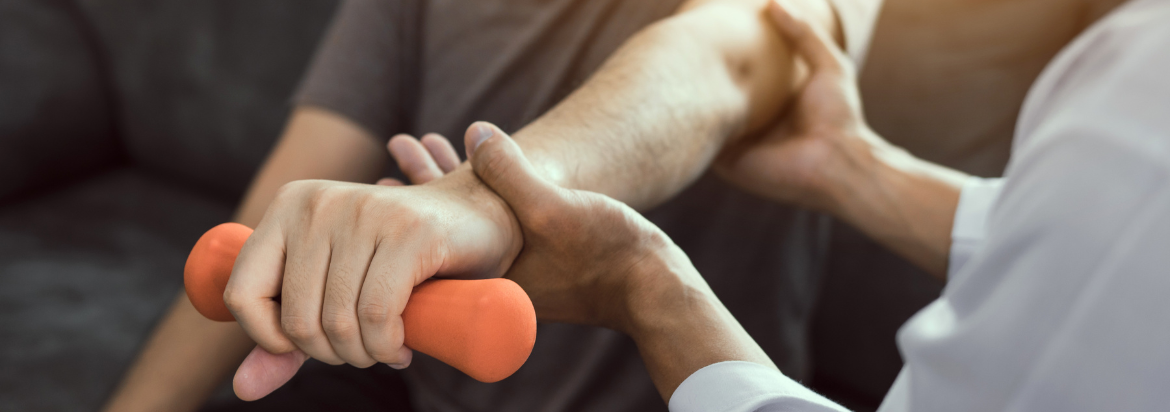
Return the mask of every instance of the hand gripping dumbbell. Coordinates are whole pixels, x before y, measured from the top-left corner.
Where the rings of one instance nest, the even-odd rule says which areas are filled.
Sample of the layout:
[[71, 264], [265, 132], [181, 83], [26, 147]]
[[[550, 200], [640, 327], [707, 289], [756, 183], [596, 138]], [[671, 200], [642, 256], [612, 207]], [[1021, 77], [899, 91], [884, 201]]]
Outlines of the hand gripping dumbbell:
[[[532, 302], [519, 286], [506, 278], [475, 280], [429, 280], [415, 287], [403, 312], [405, 346], [433, 357], [462, 371], [474, 379], [484, 382], [496, 382], [509, 376], [521, 367], [531, 353], [536, 337], [536, 318]], [[235, 320], [224, 304], [223, 295], [237, 256], [252, 230], [244, 225], [225, 223], [212, 228], [199, 239], [189, 255], [184, 272], [184, 283], [189, 300], [201, 314], [211, 320], [226, 322]]]

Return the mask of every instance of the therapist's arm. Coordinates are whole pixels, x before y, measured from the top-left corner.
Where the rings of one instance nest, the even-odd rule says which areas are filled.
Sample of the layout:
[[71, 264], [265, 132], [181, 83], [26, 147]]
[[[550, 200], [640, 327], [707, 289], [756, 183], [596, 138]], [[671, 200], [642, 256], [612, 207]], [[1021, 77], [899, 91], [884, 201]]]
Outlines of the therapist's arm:
[[[565, 189], [552, 183], [523, 155], [519, 146], [499, 129], [480, 122], [468, 132], [467, 147], [471, 148], [470, 160], [477, 176], [512, 208], [523, 230], [524, 250], [506, 276], [521, 285], [532, 300], [540, 320], [592, 325], [623, 331], [634, 339], [660, 394], [668, 400], [682, 381], [702, 367], [724, 361], [748, 361], [776, 370], [774, 364], [720, 302], [686, 256], [667, 235], [628, 206], [607, 196], [587, 191]], [[487, 130], [483, 139], [476, 129]]]
[[880, 243], [936, 276], [944, 277], [947, 272], [953, 222], [961, 191], [969, 175], [924, 161], [885, 141], [867, 125], [862, 114], [853, 65], [822, 30], [792, 18], [778, 7], [771, 7], [770, 12], [777, 26], [811, 68], [810, 78], [792, 108], [793, 114], [761, 138], [727, 147], [715, 166], [721, 176], [740, 187], [767, 198], [828, 212], [853, 225]]
[[472, 148], [471, 163], [477, 176], [506, 202], [522, 225], [525, 248], [506, 276], [520, 284], [531, 298], [540, 319], [606, 327], [631, 335], [659, 392], [674, 412], [778, 410], [808, 412], [845, 412], [843, 408], [784, 376], [717, 298], [683, 252], [663, 232], [626, 205], [601, 194], [558, 187], [538, 173], [508, 136], [488, 124], [473, 126], [488, 133], [469, 132], [467, 147]]
[[746, 361], [777, 369], [771, 360], [718, 299], [678, 246], [671, 245], [652, 257], [634, 266], [635, 273], [631, 275], [631, 285], [628, 290], [623, 330], [634, 339], [647, 369], [661, 396], [667, 402], [682, 382], [697, 371], [709, 365], [729, 361]]

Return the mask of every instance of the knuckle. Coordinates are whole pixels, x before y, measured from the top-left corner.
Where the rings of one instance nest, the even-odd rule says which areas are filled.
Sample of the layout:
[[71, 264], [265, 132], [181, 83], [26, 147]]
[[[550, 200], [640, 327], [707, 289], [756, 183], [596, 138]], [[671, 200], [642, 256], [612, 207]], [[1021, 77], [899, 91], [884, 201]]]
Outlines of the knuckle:
[[317, 333], [317, 327], [309, 320], [303, 317], [295, 316], [283, 316], [281, 320], [281, 326], [285, 333], [292, 341], [303, 342], [311, 340]]
[[273, 201], [274, 203], [285, 204], [291, 203], [300, 198], [318, 186], [317, 181], [307, 180], [298, 180], [284, 183], [277, 191]]
[[336, 312], [328, 312], [323, 315], [322, 324], [323, 330], [327, 336], [334, 340], [349, 341], [355, 335], [360, 334], [360, 328], [357, 322], [353, 317], [334, 313]]
[[380, 303], [363, 303], [358, 305], [358, 318], [362, 323], [379, 324], [383, 324], [389, 321], [391, 318], [389, 307]]
[[299, 192], [304, 185], [304, 181], [292, 181], [284, 184], [277, 190], [276, 194], [275, 199], [279, 200], [288, 198]]
[[404, 360], [400, 350], [403, 346], [403, 342], [402, 335], [399, 330], [399, 333], [394, 334], [394, 338], [368, 349], [368, 353], [371, 357], [378, 362], [391, 364], [400, 363]]
[[241, 297], [239, 293], [234, 291], [234, 288], [229, 287], [224, 290], [223, 299], [225, 305], [230, 312], [234, 314], [238, 314], [246, 308], [245, 300]]
[[322, 186], [315, 189], [309, 199], [309, 206], [310, 210], [317, 211], [327, 208], [335, 203], [341, 195], [342, 189], [336, 186]]

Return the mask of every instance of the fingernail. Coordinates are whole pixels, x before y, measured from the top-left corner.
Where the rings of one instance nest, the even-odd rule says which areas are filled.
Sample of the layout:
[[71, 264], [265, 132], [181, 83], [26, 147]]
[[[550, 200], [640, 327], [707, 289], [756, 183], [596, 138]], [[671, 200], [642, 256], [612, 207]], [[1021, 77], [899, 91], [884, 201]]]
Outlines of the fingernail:
[[480, 144], [490, 138], [494, 133], [491, 127], [481, 123], [476, 123], [473, 127], [472, 144], [469, 150], [469, 156], [473, 154]]
[[401, 370], [406, 368], [406, 365], [402, 364], [387, 364], [387, 366], [397, 370]]

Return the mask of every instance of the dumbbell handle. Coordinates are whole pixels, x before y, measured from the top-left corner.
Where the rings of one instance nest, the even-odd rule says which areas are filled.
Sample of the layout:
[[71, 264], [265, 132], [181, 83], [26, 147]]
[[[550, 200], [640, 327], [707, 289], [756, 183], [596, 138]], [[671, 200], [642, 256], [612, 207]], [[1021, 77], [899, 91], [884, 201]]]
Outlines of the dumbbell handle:
[[[402, 315], [406, 347], [429, 355], [462, 371], [473, 378], [483, 382], [495, 382], [510, 376], [526, 361], [535, 343], [536, 329], [535, 311], [529, 298], [517, 284], [506, 278], [477, 280], [429, 280], [415, 287]], [[212, 228], [199, 239], [188, 258], [184, 273], [184, 282], [189, 299], [198, 311], [207, 318], [218, 321], [234, 321], [222, 298], [236, 258], [252, 229], [236, 223], [225, 223]]]

